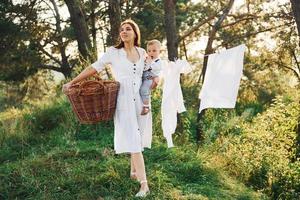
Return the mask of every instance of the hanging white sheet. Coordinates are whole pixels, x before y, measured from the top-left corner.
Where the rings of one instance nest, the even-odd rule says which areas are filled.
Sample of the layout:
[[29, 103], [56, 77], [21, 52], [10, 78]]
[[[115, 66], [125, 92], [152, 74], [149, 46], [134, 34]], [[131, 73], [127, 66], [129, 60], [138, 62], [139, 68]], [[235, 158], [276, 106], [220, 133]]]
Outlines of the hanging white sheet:
[[209, 55], [208, 61], [207, 68], [203, 85], [200, 92], [199, 97], [201, 99], [200, 103], [199, 114], [203, 109], [210, 108], [234, 108], [236, 102], [240, 80], [242, 75], [243, 65], [243, 61], [245, 49], [245, 45], [243, 44], [238, 46], [219, 53]]

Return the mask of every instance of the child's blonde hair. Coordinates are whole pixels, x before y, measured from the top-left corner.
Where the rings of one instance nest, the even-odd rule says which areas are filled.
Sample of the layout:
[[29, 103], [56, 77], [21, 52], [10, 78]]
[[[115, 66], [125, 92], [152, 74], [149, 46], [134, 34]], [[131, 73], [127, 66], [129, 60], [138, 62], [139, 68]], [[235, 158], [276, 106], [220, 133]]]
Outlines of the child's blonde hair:
[[161, 42], [155, 39], [153, 40], [151, 40], [147, 42], [147, 47], [151, 45], [157, 45], [159, 48], [160, 50], [161, 46]]

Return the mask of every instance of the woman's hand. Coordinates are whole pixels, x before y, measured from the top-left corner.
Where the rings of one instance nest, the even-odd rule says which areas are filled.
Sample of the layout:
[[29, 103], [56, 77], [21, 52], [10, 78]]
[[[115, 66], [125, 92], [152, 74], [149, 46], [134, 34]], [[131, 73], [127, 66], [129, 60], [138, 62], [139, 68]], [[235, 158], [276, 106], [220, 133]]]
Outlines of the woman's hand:
[[63, 85], [62, 89], [62, 93], [63, 91], [64, 93], [68, 91], [72, 85], [85, 79], [91, 76], [97, 72], [94, 68], [90, 66], [90, 67], [85, 68], [79, 75], [69, 82]]
[[62, 92], [64, 93], [68, 91], [70, 88], [72, 84], [73, 83], [69, 82], [65, 84], [64, 84], [62, 88]]
[[153, 61], [152, 60], [150, 56], [147, 56], [145, 60], [146, 65], [147, 64], [149, 64]]
[[152, 82], [151, 89], [155, 89], [157, 86], [159, 82], [159, 77], [154, 77], [152, 80]]

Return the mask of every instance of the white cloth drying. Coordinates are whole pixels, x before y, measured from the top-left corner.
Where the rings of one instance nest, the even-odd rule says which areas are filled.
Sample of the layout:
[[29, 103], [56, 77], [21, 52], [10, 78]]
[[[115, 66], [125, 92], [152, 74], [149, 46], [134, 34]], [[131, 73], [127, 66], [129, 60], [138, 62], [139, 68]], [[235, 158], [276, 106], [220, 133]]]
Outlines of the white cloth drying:
[[187, 61], [183, 60], [176, 60], [178, 61], [164, 63], [162, 69], [162, 77], [164, 80], [163, 89], [163, 93], [161, 109], [162, 119], [162, 128], [164, 137], [166, 138], [168, 147], [173, 147], [172, 134], [175, 132], [177, 123], [177, 113], [180, 113], [186, 111], [184, 104], [182, 92], [180, 84], [180, 73], [188, 73], [193, 70], [190, 65]]
[[207, 68], [203, 85], [200, 92], [199, 97], [201, 100], [200, 104], [199, 113], [204, 109], [209, 108], [234, 108], [236, 103], [237, 95], [243, 68], [243, 61], [245, 49], [245, 44], [238, 46], [219, 53], [209, 55], [208, 61]]

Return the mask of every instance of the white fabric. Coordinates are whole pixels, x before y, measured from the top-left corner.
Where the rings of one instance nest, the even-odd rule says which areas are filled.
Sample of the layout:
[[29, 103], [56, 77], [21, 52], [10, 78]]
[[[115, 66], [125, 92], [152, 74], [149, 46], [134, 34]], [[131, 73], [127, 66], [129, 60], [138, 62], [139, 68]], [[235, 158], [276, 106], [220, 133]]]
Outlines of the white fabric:
[[116, 81], [120, 82], [120, 88], [117, 100], [117, 106], [114, 118], [114, 149], [117, 154], [126, 152], [129, 153], [142, 152], [144, 147], [151, 148], [152, 134], [152, 115], [151, 111], [146, 115], [141, 115], [142, 105], [142, 101], [139, 93], [139, 89], [142, 81], [142, 76], [144, 65], [145, 50], [137, 47], [140, 57], [135, 66], [132, 62], [127, 59], [126, 51], [122, 48], [118, 49], [110, 47], [99, 60], [92, 64], [92, 67], [96, 69], [98, 72], [103, 69], [105, 64], [111, 64], [112, 72]]
[[177, 113], [180, 113], [186, 111], [184, 104], [182, 92], [180, 84], [180, 73], [189, 73], [192, 69], [188, 62], [184, 60], [178, 60], [174, 62], [163, 63], [162, 72], [162, 78], [164, 79], [163, 90], [162, 104], [161, 108], [162, 118], [162, 124], [163, 134], [167, 141], [168, 147], [173, 147], [172, 135], [175, 131], [177, 123]]
[[203, 109], [210, 108], [234, 108], [236, 102], [240, 80], [242, 75], [243, 65], [243, 61], [245, 49], [245, 45], [239, 45], [239, 46], [229, 49], [223, 52], [209, 55], [206, 73], [203, 85], [200, 92], [199, 97], [201, 99], [200, 103], [199, 114]]
[[162, 68], [162, 63], [160, 59], [156, 59], [158, 60], [153, 60], [151, 63], [147, 64], [145, 64], [144, 71], [149, 70], [151, 67], [151, 72], [157, 76], [161, 76], [160, 75]]

